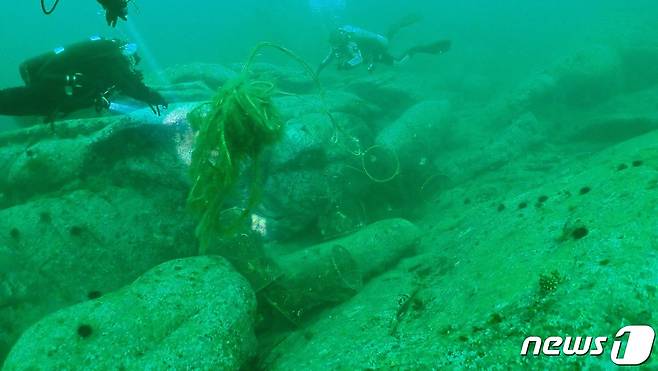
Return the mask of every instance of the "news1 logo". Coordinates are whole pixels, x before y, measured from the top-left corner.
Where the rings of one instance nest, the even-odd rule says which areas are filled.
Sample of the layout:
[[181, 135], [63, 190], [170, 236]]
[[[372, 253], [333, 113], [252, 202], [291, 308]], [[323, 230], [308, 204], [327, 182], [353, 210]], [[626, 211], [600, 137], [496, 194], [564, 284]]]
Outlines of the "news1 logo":
[[[552, 336], [543, 340], [539, 337], [531, 336], [524, 340], [521, 350], [521, 356], [527, 356], [532, 345], [532, 355], [537, 356], [541, 354], [548, 356], [600, 356], [604, 354], [606, 345], [609, 341], [608, 337], [566, 337]], [[610, 355], [612, 362], [621, 366], [635, 366], [640, 365], [647, 361], [651, 355], [655, 338], [655, 332], [652, 327], [644, 325], [633, 325], [621, 328], [615, 335]], [[625, 342], [625, 350], [622, 356], [622, 346]], [[627, 336], [627, 340], [622, 339]]]

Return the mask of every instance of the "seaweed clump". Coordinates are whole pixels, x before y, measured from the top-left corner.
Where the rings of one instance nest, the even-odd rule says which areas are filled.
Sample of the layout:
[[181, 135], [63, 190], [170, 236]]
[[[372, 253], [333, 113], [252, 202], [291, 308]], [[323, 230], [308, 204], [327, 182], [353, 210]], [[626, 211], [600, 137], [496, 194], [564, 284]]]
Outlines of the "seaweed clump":
[[[249, 209], [255, 205], [259, 191], [258, 176], [258, 157], [267, 146], [274, 143], [280, 136], [282, 129], [282, 122], [272, 101], [276, 89], [273, 82], [253, 79], [249, 71], [255, 57], [260, 50], [266, 47], [271, 47], [283, 52], [302, 64], [317, 83], [315, 75], [307, 64], [289, 50], [271, 43], [262, 43], [257, 46], [244, 66], [241, 74], [221, 87], [212, 101], [201, 105], [191, 112], [188, 118], [196, 134], [196, 139], [192, 155], [191, 172], [193, 184], [188, 197], [188, 207], [201, 217], [195, 233], [200, 243], [200, 253], [203, 254], [207, 251], [212, 239], [236, 227], [249, 214]], [[224, 203], [243, 171], [250, 164], [252, 173], [250, 182], [247, 208], [242, 213], [240, 220], [223, 225], [221, 218]]]

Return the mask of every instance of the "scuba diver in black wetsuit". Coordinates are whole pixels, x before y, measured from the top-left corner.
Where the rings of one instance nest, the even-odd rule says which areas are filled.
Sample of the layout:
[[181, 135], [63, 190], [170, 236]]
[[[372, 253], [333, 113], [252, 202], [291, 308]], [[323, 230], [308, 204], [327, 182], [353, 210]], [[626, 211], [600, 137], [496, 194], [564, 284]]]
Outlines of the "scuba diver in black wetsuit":
[[404, 62], [416, 54], [422, 53], [429, 54], [441, 54], [450, 50], [451, 42], [447, 40], [438, 41], [430, 44], [413, 47], [406, 51], [401, 57], [397, 58], [389, 53], [389, 42], [399, 30], [416, 22], [418, 18], [412, 18], [396, 24], [385, 36], [353, 26], [347, 25], [339, 27], [330, 34], [331, 51], [318, 68], [317, 72], [318, 76], [330, 63], [335, 61], [338, 69], [343, 70], [350, 69], [365, 64], [371, 73], [378, 63], [389, 65], [399, 64]]
[[52, 122], [60, 115], [64, 116], [72, 112], [87, 108], [96, 108], [98, 112], [109, 107], [112, 95], [116, 92], [148, 104], [155, 114], [160, 114], [160, 107], [167, 108], [167, 102], [159, 93], [144, 84], [142, 73], [135, 68], [140, 60], [136, 52], [136, 45], [116, 40], [94, 38], [36, 57], [25, 62], [19, 68], [25, 86], [11, 88], [0, 90], [0, 115], [23, 116], [46, 116], [46, 122]]
[[[98, 3], [104, 8], [107, 22], [109, 26], [115, 27], [119, 19], [127, 20], [128, 11], [127, 8], [129, 0], [97, 0]], [[49, 10], [46, 6], [45, 0], [41, 0], [41, 7], [44, 14], [48, 15], [52, 14], [58, 5], [61, 0], [55, 0], [55, 1]]]
[[106, 20], [109, 26], [115, 27], [117, 23], [119, 18], [127, 22], [128, 9], [127, 11], [128, 0], [96, 0], [101, 4], [105, 10], [106, 14]]

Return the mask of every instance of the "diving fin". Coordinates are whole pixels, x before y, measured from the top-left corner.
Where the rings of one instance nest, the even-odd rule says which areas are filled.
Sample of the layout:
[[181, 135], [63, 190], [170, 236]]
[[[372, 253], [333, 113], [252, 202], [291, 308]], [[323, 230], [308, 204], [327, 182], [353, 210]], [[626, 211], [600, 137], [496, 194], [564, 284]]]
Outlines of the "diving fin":
[[424, 54], [433, 54], [431, 55], [442, 54], [448, 52], [451, 48], [451, 41], [447, 40], [442, 40], [436, 42], [424, 45], [416, 46], [408, 50], [407, 55], [410, 56], [421, 53]]
[[410, 14], [401, 19], [390, 27], [386, 35], [389, 40], [393, 39], [401, 29], [414, 25], [422, 20], [422, 16], [415, 14]]

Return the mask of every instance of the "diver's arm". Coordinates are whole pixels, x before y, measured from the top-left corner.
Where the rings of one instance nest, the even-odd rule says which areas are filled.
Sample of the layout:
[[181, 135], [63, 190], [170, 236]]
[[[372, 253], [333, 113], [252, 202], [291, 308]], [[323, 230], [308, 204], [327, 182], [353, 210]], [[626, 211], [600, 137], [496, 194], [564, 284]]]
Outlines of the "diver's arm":
[[324, 59], [319, 66], [316, 71], [316, 76], [320, 77], [319, 76], [324, 69], [334, 60], [336, 51], [333, 47], [330, 52]]
[[124, 94], [132, 98], [145, 103], [149, 105], [155, 114], [160, 115], [160, 108], [161, 106], [166, 109], [168, 107], [168, 103], [161, 94], [145, 85], [139, 75], [135, 74], [131, 74], [130, 77], [123, 78], [117, 85], [117, 88]]
[[349, 50], [351, 54], [352, 58], [343, 63], [342, 68], [346, 69], [350, 69], [358, 66], [362, 64], [364, 60], [363, 56], [361, 51], [356, 43], [351, 43], [349, 47]]

